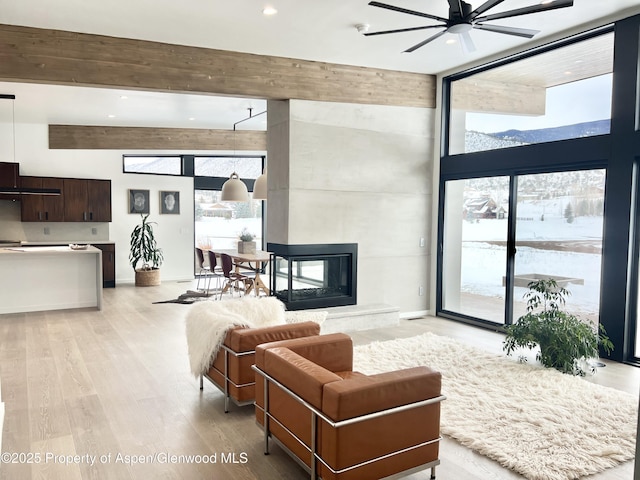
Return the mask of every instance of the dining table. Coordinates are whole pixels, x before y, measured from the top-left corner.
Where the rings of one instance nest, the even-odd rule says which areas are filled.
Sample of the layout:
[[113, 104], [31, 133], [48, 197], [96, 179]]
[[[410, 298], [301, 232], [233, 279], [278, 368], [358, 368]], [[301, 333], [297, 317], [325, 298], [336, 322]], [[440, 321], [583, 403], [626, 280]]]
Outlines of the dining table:
[[[270, 262], [271, 258], [270, 252], [260, 250], [256, 250], [255, 253], [240, 253], [234, 249], [218, 249], [215, 254], [225, 253], [230, 256], [233, 261], [237, 273], [242, 273], [241, 270], [251, 270], [254, 274], [254, 282], [248, 286], [245, 295], [249, 294], [253, 291], [256, 296], [263, 292], [267, 295], [270, 295], [270, 289], [262, 280], [260, 275], [264, 268], [265, 263]], [[225, 289], [229, 287], [227, 285]]]

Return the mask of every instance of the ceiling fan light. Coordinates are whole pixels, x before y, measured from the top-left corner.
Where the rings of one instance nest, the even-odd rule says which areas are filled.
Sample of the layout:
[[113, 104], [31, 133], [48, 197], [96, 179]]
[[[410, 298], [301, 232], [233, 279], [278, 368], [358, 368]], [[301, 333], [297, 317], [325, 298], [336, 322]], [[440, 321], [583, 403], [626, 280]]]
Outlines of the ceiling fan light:
[[238, 202], [244, 202], [248, 201], [248, 191], [246, 185], [239, 178], [236, 172], [233, 172], [228, 180], [223, 185], [221, 193], [221, 201]]
[[457, 23], [459, 24], [455, 24], [448, 28], [448, 33], [461, 34], [467, 32], [468, 32], [473, 28], [471, 24], [469, 23]]
[[267, 184], [267, 173], [266, 171], [257, 178], [254, 184], [253, 195], [253, 200], [267, 200], [267, 191], [268, 193]]

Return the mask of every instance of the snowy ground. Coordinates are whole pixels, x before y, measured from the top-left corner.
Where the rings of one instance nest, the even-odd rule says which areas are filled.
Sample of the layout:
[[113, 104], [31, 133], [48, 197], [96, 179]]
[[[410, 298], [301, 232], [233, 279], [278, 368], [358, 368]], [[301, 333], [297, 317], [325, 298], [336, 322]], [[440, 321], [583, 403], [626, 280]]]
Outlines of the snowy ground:
[[[517, 222], [517, 242], [527, 242], [527, 246], [517, 246], [515, 275], [532, 273], [577, 278], [584, 280], [584, 285], [570, 284], [566, 287], [571, 293], [567, 307], [574, 312], [590, 316], [598, 315], [599, 303], [601, 259], [602, 217], [578, 217], [570, 224], [558, 213], [562, 211], [562, 204], [553, 209], [555, 214], [546, 213], [542, 222], [540, 210], [530, 209], [525, 216], [527, 210], [519, 205], [519, 218], [527, 218]], [[507, 220], [483, 219], [476, 223], [464, 221], [461, 256], [462, 262], [461, 293], [504, 299], [505, 291], [502, 280], [506, 270], [506, 245]], [[516, 287], [514, 301], [521, 301], [526, 289]], [[588, 247], [592, 252], [571, 251], [574, 243]], [[537, 244], [540, 248], [530, 246]]]
[[262, 227], [260, 218], [252, 218], [226, 219], [218, 217], [205, 218], [195, 222], [195, 226], [196, 246], [207, 246], [212, 249], [233, 249], [237, 248], [238, 236], [245, 226], [247, 230], [257, 236], [255, 239], [258, 250], [262, 244]]

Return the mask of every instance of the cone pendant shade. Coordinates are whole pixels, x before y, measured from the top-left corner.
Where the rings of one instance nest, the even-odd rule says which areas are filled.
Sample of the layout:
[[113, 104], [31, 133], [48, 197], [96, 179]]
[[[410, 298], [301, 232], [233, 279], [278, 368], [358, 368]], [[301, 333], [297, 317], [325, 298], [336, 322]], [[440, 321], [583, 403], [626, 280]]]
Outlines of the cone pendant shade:
[[267, 200], [267, 173], [265, 169], [265, 172], [257, 178], [254, 184], [253, 195], [253, 200]]
[[228, 180], [223, 185], [221, 193], [221, 201], [245, 202], [249, 199], [247, 187], [239, 178], [236, 172], [233, 172]]

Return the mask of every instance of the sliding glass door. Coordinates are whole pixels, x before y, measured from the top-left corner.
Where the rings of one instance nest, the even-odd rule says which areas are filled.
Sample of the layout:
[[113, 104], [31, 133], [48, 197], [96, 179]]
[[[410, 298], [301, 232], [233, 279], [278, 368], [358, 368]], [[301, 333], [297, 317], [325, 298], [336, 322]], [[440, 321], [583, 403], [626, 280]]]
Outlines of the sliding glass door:
[[[459, 317], [501, 325], [510, 323], [527, 311], [523, 296], [530, 281], [551, 277], [570, 291], [567, 310], [597, 322], [599, 309], [605, 169], [590, 170], [453, 180], [445, 181], [442, 248], [441, 255], [441, 310]], [[509, 230], [509, 225], [513, 225], [513, 234]]]
[[605, 169], [592, 169], [517, 176], [516, 234], [513, 321], [525, 313], [526, 305], [523, 296], [530, 281], [551, 277], [561, 286], [571, 291], [566, 304], [567, 311], [597, 323], [599, 309], [601, 272], [605, 174]]
[[445, 188], [444, 234], [442, 245], [443, 268], [442, 273], [442, 306], [444, 310], [495, 323], [504, 323], [505, 313], [505, 286], [507, 258], [507, 221], [509, 193], [509, 177], [491, 177], [487, 178], [446, 181]]

